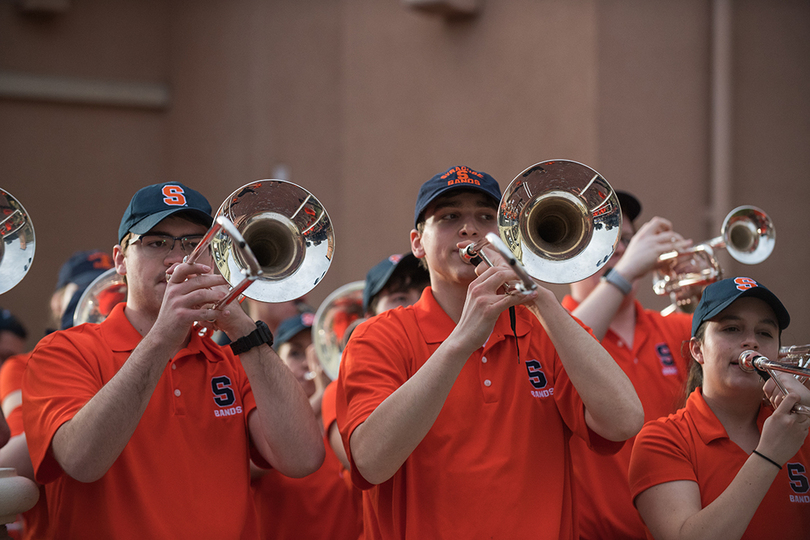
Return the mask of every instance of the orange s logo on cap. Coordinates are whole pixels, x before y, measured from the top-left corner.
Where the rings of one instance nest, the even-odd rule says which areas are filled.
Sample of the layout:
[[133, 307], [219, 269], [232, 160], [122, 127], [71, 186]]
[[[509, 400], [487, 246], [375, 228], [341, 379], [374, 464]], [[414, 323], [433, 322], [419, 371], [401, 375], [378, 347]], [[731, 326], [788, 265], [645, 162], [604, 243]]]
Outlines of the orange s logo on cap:
[[736, 284], [736, 288], [741, 291], [743, 291], [759, 286], [753, 279], [741, 277], [737, 277], [739, 278], [735, 278], [734, 283]]
[[173, 206], [186, 206], [187, 203], [183, 188], [176, 185], [167, 185], [162, 187], [162, 192], [164, 196], [163, 202], [168, 205]]

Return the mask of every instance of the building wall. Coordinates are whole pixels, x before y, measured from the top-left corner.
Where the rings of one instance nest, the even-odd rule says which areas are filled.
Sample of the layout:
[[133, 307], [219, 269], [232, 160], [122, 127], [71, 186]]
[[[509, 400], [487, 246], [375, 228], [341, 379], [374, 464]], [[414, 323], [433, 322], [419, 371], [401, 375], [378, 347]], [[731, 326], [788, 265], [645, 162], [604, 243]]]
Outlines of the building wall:
[[[338, 2], [144, 0], [140, 2], [71, 1], [65, 13], [36, 17], [22, 12], [11, 2], [0, 3], [0, 72], [21, 72], [77, 79], [146, 83], [168, 91], [169, 103], [149, 106], [112, 106], [0, 97], [0, 186], [19, 198], [35, 221], [38, 253], [28, 277], [0, 301], [22, 317], [37, 338], [42, 332], [47, 304], [60, 264], [76, 249], [112, 248], [121, 214], [135, 189], [156, 181], [177, 180], [202, 190], [215, 207], [237, 187], [259, 178], [284, 177], [310, 190], [325, 205], [336, 228], [336, 254], [331, 270], [309, 297], [314, 306], [341, 284], [363, 278], [367, 269], [389, 254], [407, 250], [416, 190], [423, 180], [461, 163], [492, 173], [504, 187], [524, 168], [546, 159], [571, 158], [596, 168], [615, 188], [633, 191], [644, 203], [643, 221], [657, 214], [669, 218], [677, 230], [699, 242], [719, 234], [718, 207], [753, 203], [771, 213], [778, 230], [777, 248], [766, 263], [748, 268], [721, 254], [727, 273], [744, 273], [762, 280], [784, 298], [795, 319], [785, 342], [809, 343], [807, 300], [810, 290], [801, 278], [801, 269], [809, 260], [801, 241], [808, 225], [801, 203], [807, 196], [808, 103], [808, 42], [803, 31], [810, 19], [810, 7], [804, 1], [735, 1], [731, 9], [731, 188], [727, 200], [717, 200], [713, 190], [712, 93], [713, 1], [646, 2], [641, 0], [544, 0], [482, 1], [477, 17], [451, 20], [410, 9], [404, 1], [345, 0]], [[644, 304], [659, 309], [669, 303], [641, 283]]]

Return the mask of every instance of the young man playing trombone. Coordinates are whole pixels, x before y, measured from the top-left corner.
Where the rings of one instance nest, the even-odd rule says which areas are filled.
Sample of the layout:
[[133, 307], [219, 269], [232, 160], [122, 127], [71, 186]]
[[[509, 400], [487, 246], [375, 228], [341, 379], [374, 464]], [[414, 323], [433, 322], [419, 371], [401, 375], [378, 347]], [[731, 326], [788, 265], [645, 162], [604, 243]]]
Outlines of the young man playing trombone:
[[[57, 332], [43, 339], [33, 353], [23, 381], [23, 416], [37, 480], [46, 486], [52, 537], [66, 539], [92, 536], [100, 538], [255, 538], [255, 518], [249, 491], [249, 458], [292, 476], [303, 476], [317, 469], [325, 455], [316, 419], [298, 383], [272, 349], [272, 335], [258, 327], [241, 309], [212, 310], [208, 307], [226, 295], [227, 282], [213, 273], [210, 258], [191, 265], [183, 262], [211, 225], [210, 206], [201, 194], [177, 183], [147, 186], [136, 193], [123, 217], [113, 255], [116, 270], [127, 277], [128, 301], [118, 305], [103, 323]], [[196, 321], [210, 321], [233, 340], [234, 352], [201, 335], [193, 328]]]
[[[598, 342], [563, 309], [550, 290], [540, 287], [527, 294], [504, 295], [504, 286], [518, 277], [508, 265], [474, 267], [460, 258], [459, 249], [497, 231], [496, 210], [502, 193], [491, 175], [456, 166], [424, 183], [418, 195], [411, 239], [412, 253], [426, 262], [431, 282], [416, 305], [389, 310], [357, 328], [344, 351], [337, 392], [338, 422], [352, 468], [352, 479], [364, 490], [365, 538], [401, 539], [408, 538], [522, 538], [577, 539], [568, 438], [579, 436], [601, 451], [614, 451], [641, 428], [643, 410], [629, 381]], [[514, 325], [510, 325], [509, 307], [516, 307]], [[522, 303], [537, 311], [536, 317]]]

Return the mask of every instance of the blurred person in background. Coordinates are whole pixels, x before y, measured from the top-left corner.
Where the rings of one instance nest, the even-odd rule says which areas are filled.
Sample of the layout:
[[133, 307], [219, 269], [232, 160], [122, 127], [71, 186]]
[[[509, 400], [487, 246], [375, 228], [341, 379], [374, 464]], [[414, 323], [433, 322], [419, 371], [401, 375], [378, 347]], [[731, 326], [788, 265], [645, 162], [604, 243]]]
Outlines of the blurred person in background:
[[[689, 371], [689, 357], [685, 350], [691, 331], [691, 315], [676, 312], [664, 317], [660, 312], [644, 308], [635, 296], [637, 287], [651, 286], [647, 279], [662, 253], [687, 247], [692, 243], [673, 231], [670, 221], [657, 216], [638, 228], [636, 222], [641, 212], [641, 203], [629, 192], [617, 191], [623, 217], [621, 236], [614, 254], [605, 266], [607, 270], [570, 285], [570, 294], [563, 299], [562, 305], [590, 328], [630, 380], [644, 408], [645, 421], [654, 420], [675, 411], [681, 405], [684, 385]], [[580, 438], [571, 438], [571, 449], [577, 493], [580, 504], [580, 536], [583, 540], [644, 539], [646, 535], [643, 525], [632, 503], [627, 477], [633, 441], [632, 437], [616, 454], [606, 455], [591, 451]]]

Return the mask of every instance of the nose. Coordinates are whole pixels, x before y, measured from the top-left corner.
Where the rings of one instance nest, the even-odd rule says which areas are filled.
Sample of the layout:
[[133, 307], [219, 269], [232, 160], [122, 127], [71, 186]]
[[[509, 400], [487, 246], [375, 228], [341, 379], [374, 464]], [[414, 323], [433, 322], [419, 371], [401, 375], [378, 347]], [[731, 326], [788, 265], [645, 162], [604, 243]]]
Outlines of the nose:
[[178, 240], [179, 239], [174, 239], [171, 248], [164, 258], [165, 263], [170, 266], [176, 262], [182, 262], [185, 256], [185, 254]]
[[479, 230], [474, 218], [470, 217], [470, 218], [465, 219], [459, 233], [462, 237], [475, 236], [479, 235]]
[[742, 347], [747, 350], [758, 350], [758, 341], [755, 332], [751, 331], [747, 331], [743, 338]]

